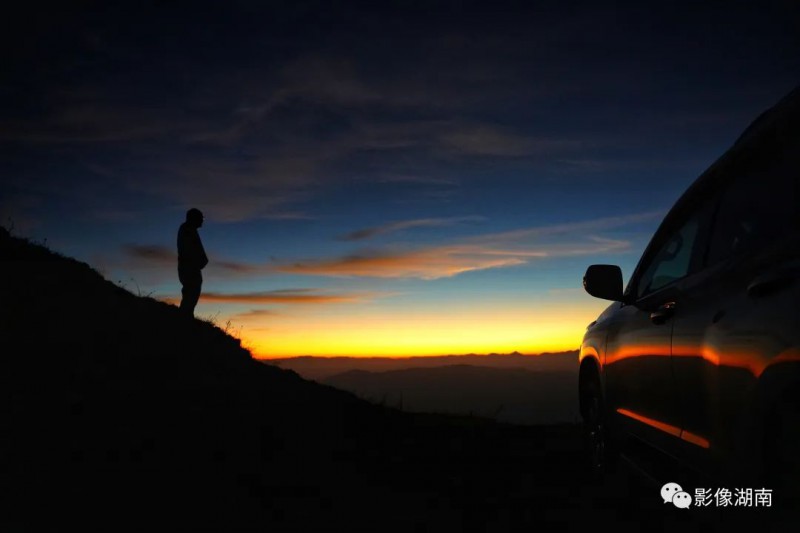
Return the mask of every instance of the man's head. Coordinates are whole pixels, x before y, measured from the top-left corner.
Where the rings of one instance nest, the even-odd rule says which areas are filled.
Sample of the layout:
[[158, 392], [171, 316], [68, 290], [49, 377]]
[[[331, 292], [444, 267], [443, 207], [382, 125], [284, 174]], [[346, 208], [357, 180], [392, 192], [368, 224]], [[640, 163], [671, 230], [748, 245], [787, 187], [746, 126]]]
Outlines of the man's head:
[[201, 211], [195, 208], [192, 208], [187, 211], [186, 216], [186, 222], [197, 228], [201, 227], [203, 223], [204, 217]]

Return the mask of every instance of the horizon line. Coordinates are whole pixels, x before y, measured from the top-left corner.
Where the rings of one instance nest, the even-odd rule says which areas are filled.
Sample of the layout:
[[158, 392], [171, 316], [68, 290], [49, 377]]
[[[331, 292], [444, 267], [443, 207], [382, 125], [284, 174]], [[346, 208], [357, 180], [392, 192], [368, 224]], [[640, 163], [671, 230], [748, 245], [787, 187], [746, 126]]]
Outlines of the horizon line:
[[326, 359], [338, 359], [342, 358], [357, 359], [400, 359], [423, 358], [448, 357], [479, 357], [518, 356], [535, 357], [543, 355], [560, 354], [579, 351], [577, 349], [571, 349], [537, 352], [539, 353], [526, 353], [515, 351], [506, 353], [492, 352], [488, 353], [436, 354], [406, 355], [313, 355], [309, 354], [297, 355], [277, 356], [263, 357], [254, 355], [253, 358], [260, 361], [270, 361], [303, 358]]

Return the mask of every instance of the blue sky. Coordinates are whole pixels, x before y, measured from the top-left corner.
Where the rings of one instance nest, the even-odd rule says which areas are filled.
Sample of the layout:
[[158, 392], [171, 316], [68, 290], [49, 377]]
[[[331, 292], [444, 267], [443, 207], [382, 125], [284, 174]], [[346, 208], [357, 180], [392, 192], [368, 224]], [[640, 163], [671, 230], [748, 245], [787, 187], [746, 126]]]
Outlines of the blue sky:
[[175, 268], [175, 234], [189, 206], [202, 209], [207, 220], [200, 233], [210, 258], [197, 315], [233, 324], [259, 356], [355, 354], [396, 355], [573, 348], [579, 344], [583, 328], [606, 304], [581, 292], [581, 276], [590, 263], [619, 263], [626, 279], [661, 217], [688, 185], [734, 141], [756, 116], [797, 85], [800, 68], [800, 17], [791, 2], [645, 5], [591, 2], [385, 2], [377, 6], [364, 2], [178, 2], [111, 4], [91, 3], [45, 11], [24, 8], [9, 21], [0, 112], [0, 217], [18, 233], [85, 261], [127, 288], [172, 302], [181, 295]]

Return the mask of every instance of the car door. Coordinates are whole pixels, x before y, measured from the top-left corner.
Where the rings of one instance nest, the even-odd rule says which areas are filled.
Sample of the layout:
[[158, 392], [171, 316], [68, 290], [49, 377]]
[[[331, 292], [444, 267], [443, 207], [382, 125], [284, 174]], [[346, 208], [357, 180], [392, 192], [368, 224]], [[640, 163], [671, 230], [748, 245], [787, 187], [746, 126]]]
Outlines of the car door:
[[[722, 182], [716, 191], [719, 200], [703, 268], [679, 283], [684, 299], [674, 317], [673, 334], [673, 360], [676, 385], [681, 392], [679, 402], [683, 444], [680, 455], [692, 465], [717, 477], [721, 473], [748, 475], [751, 466], [757, 467], [757, 458], [750, 456], [762, 433], [756, 427], [764, 417], [759, 396], [764, 386], [759, 383], [767, 370], [785, 354], [800, 346], [800, 284], [796, 283], [800, 269], [800, 244], [797, 171], [800, 166], [800, 144], [796, 138], [784, 146], [772, 139], [767, 146], [758, 144], [731, 160], [722, 171]], [[778, 394], [777, 385], [773, 382], [766, 386], [769, 394]]]
[[679, 405], [675, 399], [678, 393], [672, 370], [671, 357], [671, 344], [674, 307], [680, 296], [677, 290], [679, 282], [695, 270], [700, 259], [711, 216], [711, 205], [700, 194], [685, 200], [671, 211], [657, 232], [632, 277], [626, 295], [631, 303], [622, 305], [609, 322], [605, 359], [606, 393], [610, 410], [614, 415], [614, 421], [629, 433], [667, 452], [674, 446], [673, 440], [680, 437]]

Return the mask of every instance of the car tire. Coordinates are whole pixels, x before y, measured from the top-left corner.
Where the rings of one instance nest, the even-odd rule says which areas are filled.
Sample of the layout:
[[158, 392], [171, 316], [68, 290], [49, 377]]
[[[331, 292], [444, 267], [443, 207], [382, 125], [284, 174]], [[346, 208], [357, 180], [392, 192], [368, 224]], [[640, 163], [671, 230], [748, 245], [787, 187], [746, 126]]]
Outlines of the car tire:
[[585, 467], [591, 479], [600, 480], [613, 468], [615, 461], [615, 454], [609, 440], [605, 404], [599, 378], [595, 373], [587, 377], [581, 386], [581, 409], [583, 420], [583, 439]]

